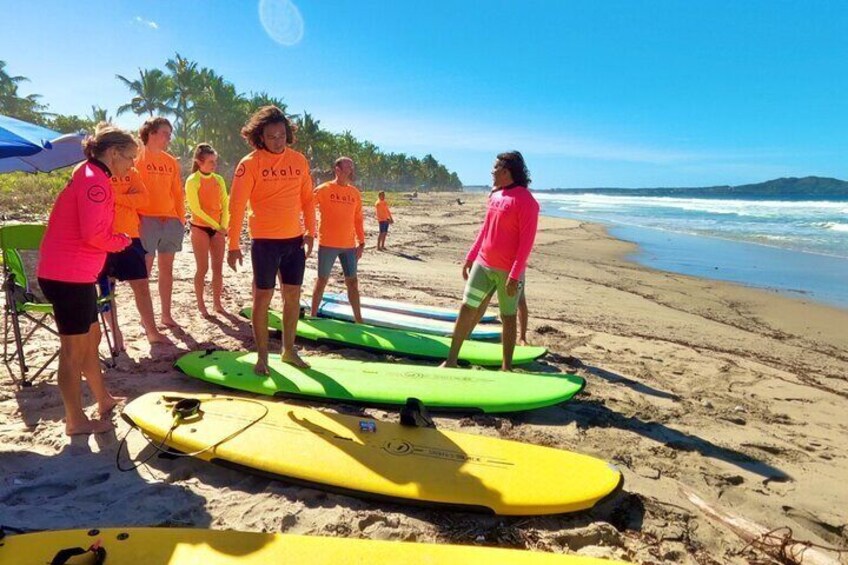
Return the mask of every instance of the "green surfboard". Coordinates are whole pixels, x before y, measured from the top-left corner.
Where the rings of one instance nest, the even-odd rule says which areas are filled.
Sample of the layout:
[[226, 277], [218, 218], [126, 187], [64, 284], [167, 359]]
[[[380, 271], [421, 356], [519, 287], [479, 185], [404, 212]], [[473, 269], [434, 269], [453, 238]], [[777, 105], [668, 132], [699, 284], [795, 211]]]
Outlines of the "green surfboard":
[[253, 371], [257, 357], [256, 353], [221, 351], [188, 353], [179, 358], [174, 366], [185, 374], [220, 386], [263, 395], [329, 400], [378, 405], [403, 405], [408, 398], [418, 398], [429, 408], [436, 410], [470, 410], [493, 413], [529, 410], [565, 402], [584, 388], [586, 382], [579, 376], [567, 374], [515, 373], [467, 369], [451, 369], [428, 366], [372, 362], [322, 357], [311, 357], [304, 359], [311, 365], [311, 369], [300, 369], [281, 361], [278, 354], [269, 355], [270, 376], [257, 376]]
[[[324, 342], [373, 351], [416, 358], [442, 360], [446, 359], [450, 348], [451, 338], [418, 333], [409, 331], [358, 324], [323, 318], [303, 318], [298, 321], [297, 330], [297, 337], [318, 342]], [[502, 363], [502, 344], [466, 340], [460, 351], [459, 360], [474, 365], [499, 367]], [[530, 363], [548, 352], [544, 347], [516, 345], [513, 356], [513, 365], [520, 365]], [[269, 314], [269, 328], [281, 332], [282, 326], [281, 313], [270, 309]], [[250, 319], [252, 309], [244, 308], [240, 314]]]

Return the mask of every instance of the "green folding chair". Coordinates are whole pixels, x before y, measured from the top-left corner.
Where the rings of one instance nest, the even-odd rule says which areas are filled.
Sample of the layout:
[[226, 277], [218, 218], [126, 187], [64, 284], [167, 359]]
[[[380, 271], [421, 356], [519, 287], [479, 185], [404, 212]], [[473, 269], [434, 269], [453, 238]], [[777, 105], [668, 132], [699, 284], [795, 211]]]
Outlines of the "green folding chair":
[[[16, 358], [20, 373], [20, 386], [27, 387], [45, 371], [59, 355], [58, 348], [46, 362], [41, 365], [32, 377], [28, 376], [30, 371], [25, 348], [28, 341], [39, 330], [44, 330], [58, 336], [58, 332], [53, 323], [53, 306], [37, 294], [38, 290], [36, 278], [27, 274], [34, 265], [28, 265], [24, 258], [27, 253], [35, 255], [39, 249], [47, 226], [36, 224], [14, 224], [0, 227], [0, 249], [2, 256], [4, 307], [4, 337], [3, 360], [15, 380], [15, 374], [10, 366]], [[100, 322], [110, 351], [110, 358], [100, 360], [108, 367], [114, 366], [115, 360], [111, 337], [101, 310]], [[101, 304], [112, 302], [112, 295], [98, 298]], [[14, 342], [14, 351], [8, 351]]]

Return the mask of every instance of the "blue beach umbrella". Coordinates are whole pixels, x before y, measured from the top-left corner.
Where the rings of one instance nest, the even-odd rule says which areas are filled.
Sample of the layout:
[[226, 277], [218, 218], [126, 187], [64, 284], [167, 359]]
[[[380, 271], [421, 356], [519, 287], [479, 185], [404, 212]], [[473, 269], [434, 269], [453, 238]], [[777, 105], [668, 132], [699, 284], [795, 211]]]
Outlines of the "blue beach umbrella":
[[19, 171], [34, 173], [39, 172], [47, 172], [76, 163], [85, 159], [81, 145], [84, 136], [80, 134], [69, 134], [65, 135], [43, 127], [9, 117], [0, 115], [0, 173]]

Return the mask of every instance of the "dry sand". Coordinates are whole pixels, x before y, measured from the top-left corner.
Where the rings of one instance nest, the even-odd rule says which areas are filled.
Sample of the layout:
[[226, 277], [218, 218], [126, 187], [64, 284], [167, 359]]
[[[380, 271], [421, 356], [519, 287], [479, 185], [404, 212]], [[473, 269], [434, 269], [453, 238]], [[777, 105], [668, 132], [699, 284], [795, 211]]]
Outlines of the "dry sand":
[[[527, 274], [531, 343], [545, 345], [553, 352], [529, 369], [571, 371], [588, 379], [586, 391], [564, 405], [512, 416], [436, 417], [438, 426], [583, 452], [614, 462], [625, 474], [625, 492], [601, 508], [580, 515], [513, 519], [425, 509], [342, 496], [239, 473], [196, 460], [155, 458], [134, 472], [118, 472], [115, 463], [117, 446], [129, 427], [118, 420], [116, 433], [69, 440], [63, 433], [62, 406], [54, 377], [40, 380], [33, 388], [17, 389], [5, 373], [0, 388], [0, 524], [26, 529], [120, 526], [185, 526], [400, 540], [482, 544], [618, 558], [636, 563], [746, 563], [759, 556], [728, 528], [711, 521], [680, 494], [681, 483], [712, 503], [771, 529], [789, 526], [795, 538], [831, 546], [848, 546], [848, 383], [848, 312], [759, 290], [646, 269], [624, 259], [633, 246], [609, 237], [600, 226], [576, 221], [544, 218]], [[397, 220], [388, 238], [389, 252], [376, 252], [376, 221], [368, 219], [369, 244], [360, 266], [361, 288], [365, 294], [457, 308], [462, 291], [461, 262], [483, 216], [484, 197], [464, 195], [465, 205], [456, 204], [456, 195], [423, 194], [393, 211]], [[106, 376], [112, 391], [132, 398], [150, 390], [213, 391], [171, 369], [180, 353], [201, 348], [250, 349], [253, 343], [248, 322], [233, 315], [205, 321], [197, 312], [192, 289], [194, 262], [188, 243], [177, 257], [174, 314], [185, 330], [172, 333], [179, 348], [149, 347], [140, 332], [129, 289], [121, 286], [121, 318], [129, 351]], [[250, 273], [226, 271], [226, 303], [233, 314], [250, 299]], [[377, 355], [302, 344], [303, 353], [352, 355], [379, 360]], [[144, 440], [134, 432], [127, 441], [131, 455], [147, 454]], [[53, 338], [40, 339], [35, 357], [51, 354], [58, 345]], [[367, 409], [376, 419], [397, 419], [395, 411]], [[305, 289], [315, 280], [315, 257], [309, 260]], [[347, 406], [315, 404], [323, 410], [353, 410]], [[340, 290], [341, 278], [334, 278], [328, 290]]]

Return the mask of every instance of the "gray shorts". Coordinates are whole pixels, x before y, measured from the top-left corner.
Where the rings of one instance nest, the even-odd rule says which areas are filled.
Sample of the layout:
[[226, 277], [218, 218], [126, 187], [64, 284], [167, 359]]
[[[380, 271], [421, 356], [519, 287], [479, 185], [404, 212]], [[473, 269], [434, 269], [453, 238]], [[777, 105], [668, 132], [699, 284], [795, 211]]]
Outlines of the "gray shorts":
[[148, 216], [140, 216], [140, 237], [143, 247], [148, 253], [155, 254], [156, 252], [165, 253], [175, 253], [181, 251], [183, 239], [185, 232], [184, 225], [176, 218]]
[[338, 248], [319, 246], [318, 253], [318, 278], [329, 278], [334, 264], [337, 257], [339, 258], [345, 278], [352, 278], [357, 276], [357, 267], [356, 248]]
[[510, 316], [516, 315], [519, 300], [523, 292], [524, 283], [523, 276], [518, 285], [517, 291], [513, 296], [509, 296], [506, 291], [506, 287], [509, 281], [509, 273], [498, 269], [492, 269], [475, 262], [471, 269], [464, 292], [463, 303], [473, 308], [478, 308], [484, 299], [493, 291], [497, 292], [498, 303], [501, 315]]

